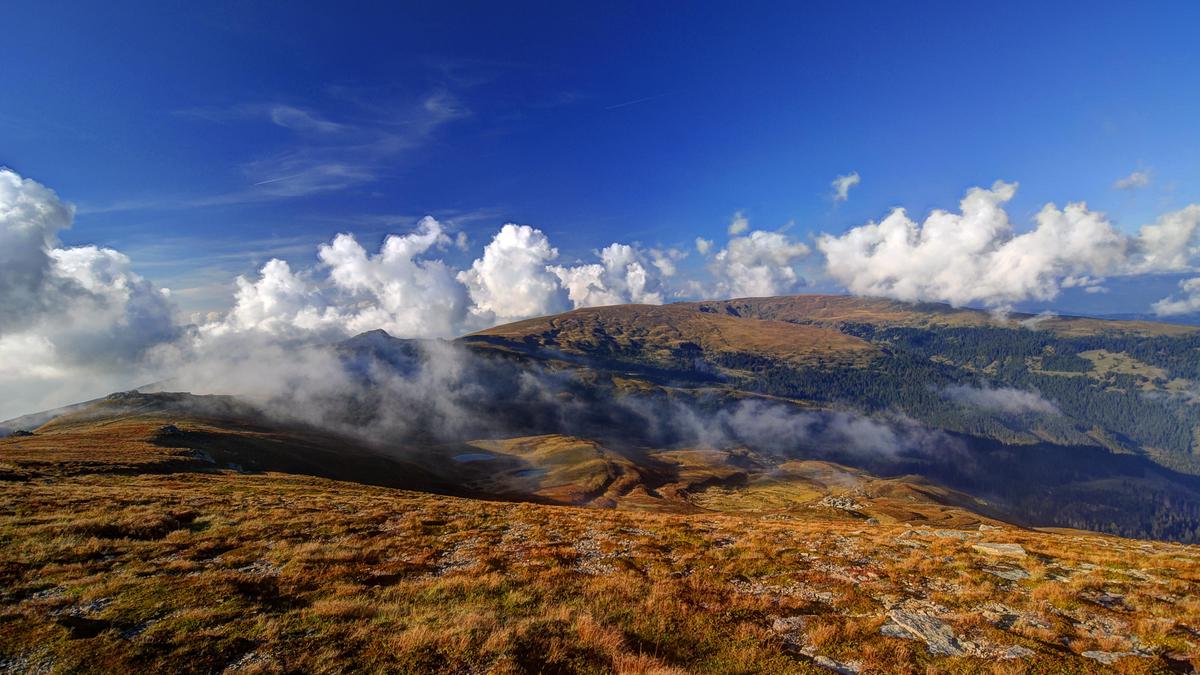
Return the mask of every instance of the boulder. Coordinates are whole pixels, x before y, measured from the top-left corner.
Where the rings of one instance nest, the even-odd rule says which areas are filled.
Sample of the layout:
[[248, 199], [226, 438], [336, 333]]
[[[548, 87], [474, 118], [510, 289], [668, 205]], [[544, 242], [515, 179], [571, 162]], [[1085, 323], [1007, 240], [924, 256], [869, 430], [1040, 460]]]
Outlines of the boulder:
[[1085, 651], [1081, 653], [1083, 657], [1091, 659], [1107, 665], [1112, 665], [1122, 658], [1135, 655], [1130, 652], [1116, 652], [1094, 651]]
[[1028, 555], [1021, 545], [1013, 543], [980, 542], [972, 545], [972, 548], [977, 551], [988, 555], [1014, 557], [1025, 557]]
[[892, 610], [888, 615], [892, 622], [908, 633], [911, 637], [924, 641], [930, 653], [934, 655], [954, 656], [963, 655], [964, 651], [950, 627], [939, 619], [931, 616], [900, 610]]
[[1009, 581], [1020, 581], [1030, 578], [1030, 574], [1022, 568], [984, 568], [985, 572]]
[[1032, 650], [1023, 646], [1015, 645], [1010, 647], [1002, 653], [1001, 652], [1000, 658], [1006, 660], [1025, 659], [1035, 656], [1035, 652]]
[[860, 671], [859, 667], [851, 664], [840, 662], [822, 655], [819, 655], [813, 658], [813, 662], [817, 665], [841, 675], [857, 675]]

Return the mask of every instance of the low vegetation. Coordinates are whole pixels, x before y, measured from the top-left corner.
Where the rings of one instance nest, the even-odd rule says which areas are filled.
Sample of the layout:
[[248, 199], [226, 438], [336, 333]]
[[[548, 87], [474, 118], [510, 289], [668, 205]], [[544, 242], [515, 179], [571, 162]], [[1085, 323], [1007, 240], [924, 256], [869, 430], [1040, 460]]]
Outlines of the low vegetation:
[[[465, 499], [277, 472], [242, 472], [208, 464], [177, 464], [180, 451], [151, 441], [192, 429], [191, 420], [165, 430], [145, 420], [96, 426], [88, 436], [81, 427], [0, 441], [0, 460], [7, 469], [0, 493], [0, 670], [14, 672], [184, 671], [201, 672], [677, 672], [1022, 672], [1160, 672], [1200, 666], [1200, 549], [1182, 545], [1132, 541], [1080, 532], [1022, 530], [951, 507], [930, 512], [912, 484], [878, 481], [820, 462], [788, 468], [800, 479], [780, 509], [778, 490], [765, 483], [737, 498], [737, 513], [663, 513]], [[476, 444], [480, 451], [597, 456], [598, 448], [556, 437]], [[721, 459], [677, 452], [672, 458], [700, 477]], [[861, 488], [833, 495], [832, 484]]]

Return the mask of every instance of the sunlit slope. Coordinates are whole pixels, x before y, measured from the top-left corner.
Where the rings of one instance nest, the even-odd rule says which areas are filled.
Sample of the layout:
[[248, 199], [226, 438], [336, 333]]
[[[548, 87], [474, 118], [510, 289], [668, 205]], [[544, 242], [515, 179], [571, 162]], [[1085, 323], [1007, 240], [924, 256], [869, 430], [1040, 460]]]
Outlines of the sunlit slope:
[[[1076, 532], [1039, 532], [990, 523], [890, 519], [859, 511], [880, 486], [857, 472], [822, 464], [784, 468], [800, 480], [790, 494], [812, 500], [824, 489], [842, 491], [811, 508], [755, 509], [732, 512], [653, 513], [467, 499], [269, 471], [245, 473], [226, 468], [164, 472], [151, 447], [104, 449], [112, 439], [78, 436], [85, 429], [38, 431], [39, 447], [22, 438], [0, 440], [0, 461], [9, 467], [39, 455], [39, 465], [0, 482], [0, 666], [13, 672], [329, 672], [350, 664], [383, 672], [707, 672], [818, 673], [832, 667], [863, 672], [1187, 672], [1200, 663], [1200, 554], [1195, 547], [1136, 541]], [[469, 445], [479, 452], [509, 452], [547, 466], [554, 455], [595, 454], [595, 449], [564, 437]], [[687, 465], [686, 493], [706, 494], [700, 476], [727, 460], [677, 456], [662, 460]], [[76, 462], [81, 451], [112, 460], [122, 471]], [[133, 432], [132, 419], [109, 425], [115, 436]]]
[[[447, 494], [555, 504], [670, 512], [728, 511], [782, 512], [841, 508], [862, 518], [892, 519], [897, 506], [891, 485], [908, 486], [899, 508], [912, 520], [978, 523], [988, 519], [964, 509], [982, 505], [958, 493], [931, 486], [915, 476], [883, 481], [861, 471], [821, 461], [785, 461], [739, 449], [611, 449], [593, 440], [555, 434], [449, 443], [409, 439], [392, 446], [372, 445], [350, 437], [266, 419], [253, 408], [227, 398], [164, 394], [119, 394], [54, 419], [31, 434], [0, 439], [0, 476], [23, 482], [45, 476], [93, 473], [278, 472]], [[823, 498], [853, 498], [853, 508]]]
[[476, 333], [463, 339], [466, 343], [483, 345], [501, 343], [517, 349], [537, 349], [598, 358], [631, 359], [664, 367], [691, 367], [694, 360], [702, 356], [712, 357], [732, 353], [758, 354], [795, 364], [860, 363], [870, 360], [879, 351], [865, 341], [826, 327], [800, 325], [783, 321], [751, 319], [701, 312], [684, 305], [623, 305], [574, 310], [563, 314], [512, 323]]
[[1064, 335], [1089, 335], [1107, 333], [1151, 336], [1160, 335], [1183, 335], [1197, 333], [1198, 327], [1138, 320], [1110, 320], [1058, 315], [1038, 316], [1020, 313], [999, 315], [975, 309], [957, 308], [942, 303], [908, 303], [889, 299], [834, 295], [797, 295], [683, 303], [677, 305], [703, 312], [763, 320], [791, 322], [821, 326], [836, 326], [849, 323], [861, 323], [885, 326], [926, 327], [1008, 327], [1030, 325]]
[[0, 461], [8, 471], [36, 476], [47, 470], [58, 472], [159, 472], [231, 470], [245, 472], [278, 471], [379, 485], [446, 491], [455, 487], [407, 458], [380, 452], [356, 440], [297, 423], [291, 424], [268, 419], [252, 407], [227, 397], [166, 393], [149, 394], [123, 393], [80, 407], [41, 426], [31, 435], [0, 438]]

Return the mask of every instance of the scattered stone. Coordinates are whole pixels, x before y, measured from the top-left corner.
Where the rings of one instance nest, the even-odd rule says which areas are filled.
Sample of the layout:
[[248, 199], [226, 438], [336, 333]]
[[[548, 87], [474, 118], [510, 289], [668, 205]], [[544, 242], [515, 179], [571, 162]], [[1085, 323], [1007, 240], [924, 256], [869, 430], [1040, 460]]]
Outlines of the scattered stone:
[[902, 639], [917, 639], [905, 629], [893, 621], [889, 621], [880, 627], [880, 633], [886, 637]]
[[1134, 652], [1116, 652], [1094, 651], [1083, 651], [1080, 656], [1097, 661], [1106, 665], [1112, 665], [1122, 658], [1129, 656], [1135, 656]]
[[0, 673], [10, 673], [26, 675], [49, 673], [54, 672], [54, 662], [44, 659], [36, 661], [31, 657], [23, 655], [9, 658], [0, 658]]
[[1120, 595], [1105, 593], [1103, 593], [1094, 598], [1095, 602], [1109, 609], [1120, 608], [1124, 606], [1124, 597]]
[[979, 535], [964, 530], [946, 529], [939, 529], [935, 530], [914, 530], [913, 533], [939, 538], [960, 540], [961, 541], [976, 537]]
[[61, 587], [51, 587], [49, 588], [37, 591], [29, 595], [26, 599], [28, 601], [53, 600], [64, 596], [67, 592]]
[[12, 437], [30, 437], [35, 435], [32, 431], [24, 430], [16, 430], [9, 435]]
[[244, 566], [237, 568], [237, 572], [259, 576], [278, 576], [282, 567], [268, 561], [262, 560], [258, 560]]
[[1009, 581], [1020, 581], [1030, 578], [1030, 574], [1023, 569], [1019, 568], [984, 568], [985, 572]]
[[936, 655], [956, 656], [965, 653], [950, 627], [940, 620], [934, 617], [900, 610], [892, 610], [888, 615], [893, 622], [916, 638], [925, 642], [930, 653]]
[[78, 617], [83, 617], [98, 614], [114, 602], [111, 598], [103, 597], [87, 603], [73, 606], [54, 612], [56, 614]]
[[793, 616], [789, 617], [779, 618], [775, 619], [772, 625], [772, 630], [780, 634], [794, 633], [802, 630], [806, 619], [802, 616]]
[[238, 659], [228, 665], [222, 672], [227, 673], [256, 672], [269, 672], [274, 668], [278, 668], [280, 664], [276, 658], [271, 654], [260, 651], [252, 651], [243, 655]]
[[813, 662], [817, 665], [842, 675], [857, 675], [860, 671], [859, 666], [853, 664], [840, 662], [823, 655], [818, 655], [813, 658]]
[[993, 526], [982, 523], [978, 525], [978, 530], [982, 532], [985, 531], [993, 531], [1003, 529], [998, 526]]
[[166, 436], [181, 435], [183, 432], [176, 426], [172, 424], [167, 424], [158, 428], [157, 433], [162, 436]]
[[794, 584], [782, 585], [766, 584], [759, 580], [732, 579], [729, 584], [735, 592], [750, 595], [763, 596], [763, 595], [776, 597], [781, 596], [797, 597], [812, 602], [819, 602], [825, 604], [832, 604], [837, 597], [831, 592], [817, 590], [804, 584]]
[[862, 509], [863, 505], [849, 497], [828, 495], [819, 501], [817, 505], [849, 511], [856, 512]]
[[1014, 557], [1026, 557], [1027, 554], [1021, 545], [1012, 543], [978, 542], [971, 547], [976, 551], [990, 555]]
[[1034, 657], [1036, 653], [1032, 650], [1021, 645], [1013, 645], [1000, 654], [1000, 658], [1006, 660], [1024, 659]]

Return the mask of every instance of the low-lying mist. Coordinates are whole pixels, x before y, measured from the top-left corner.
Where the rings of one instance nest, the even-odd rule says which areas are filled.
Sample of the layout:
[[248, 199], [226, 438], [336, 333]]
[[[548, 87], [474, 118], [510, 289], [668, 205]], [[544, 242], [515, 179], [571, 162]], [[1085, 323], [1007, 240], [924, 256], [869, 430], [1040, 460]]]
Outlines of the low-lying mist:
[[778, 457], [820, 457], [877, 464], [936, 455], [946, 457], [963, 453], [960, 439], [899, 416], [869, 416], [850, 410], [814, 410], [758, 398], [736, 398], [710, 389], [662, 388], [649, 393], [620, 391], [605, 375], [586, 369], [552, 368], [540, 362], [442, 340], [399, 340], [377, 331], [334, 345], [288, 344], [273, 340], [248, 341], [243, 335], [227, 343], [207, 342], [203, 349], [159, 355], [173, 364], [173, 376], [158, 385], [159, 389], [231, 395], [252, 403], [274, 420], [319, 428], [350, 436], [390, 453], [402, 453], [416, 443], [455, 443], [474, 439], [557, 433], [596, 439], [618, 448], [741, 447]]

